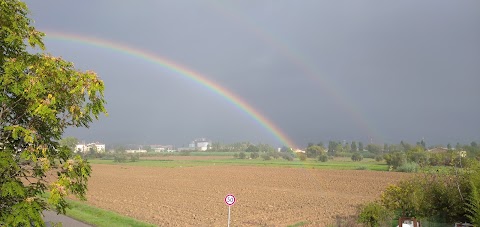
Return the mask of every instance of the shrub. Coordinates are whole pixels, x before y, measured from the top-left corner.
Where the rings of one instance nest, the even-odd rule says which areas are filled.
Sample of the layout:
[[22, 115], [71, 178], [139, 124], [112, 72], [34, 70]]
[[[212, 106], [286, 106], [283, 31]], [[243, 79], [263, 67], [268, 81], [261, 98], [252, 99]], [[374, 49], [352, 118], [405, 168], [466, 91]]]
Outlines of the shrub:
[[280, 156], [280, 152], [276, 151], [272, 152], [271, 152], [270, 156], [271, 156], [275, 159], [276, 159], [280, 158], [281, 154]]
[[327, 162], [329, 158], [326, 154], [323, 154], [319, 156], [318, 160], [322, 162]]
[[429, 163], [429, 159], [427, 153], [424, 151], [409, 151], [407, 154], [407, 161], [412, 162], [414, 162], [420, 165], [420, 166], [424, 166]]
[[336, 152], [335, 155], [335, 157], [351, 157], [352, 155], [352, 153], [350, 152]]
[[476, 226], [480, 226], [480, 195], [474, 183], [470, 181], [471, 192], [466, 205], [467, 215], [465, 215], [469, 218], [470, 222]]
[[400, 166], [406, 163], [406, 155], [402, 152], [394, 152], [392, 153], [386, 154], [382, 157], [386, 160], [387, 164], [387, 165], [392, 166], [393, 169], [397, 169]]
[[307, 157], [307, 155], [303, 153], [297, 153], [296, 156], [302, 161], [306, 161]]
[[245, 159], [246, 157], [246, 156], [245, 152], [240, 152], [239, 155], [239, 159]]
[[139, 160], [139, 154], [132, 154], [130, 157], [130, 162], [135, 162]]
[[259, 157], [259, 153], [257, 152], [252, 152], [251, 154], [250, 152], [250, 157], [251, 159], [255, 159]]
[[376, 157], [377, 155], [374, 153], [367, 151], [361, 151], [363, 152], [359, 152], [362, 156], [364, 158], [372, 158], [372, 159]]
[[232, 156], [236, 159], [240, 158], [239, 157], [239, 154], [237, 153], [236, 153]]
[[363, 157], [362, 155], [358, 153], [354, 153], [351, 157], [351, 160], [354, 161], [360, 161], [364, 158]]
[[375, 157], [375, 161], [380, 162], [383, 160], [383, 156], [382, 155], [378, 155], [376, 156]]
[[468, 221], [465, 207], [466, 203], [465, 199], [471, 190], [469, 187], [468, 178], [464, 177], [462, 173], [457, 177], [454, 173], [429, 173], [422, 177], [416, 176], [400, 182], [396, 185], [389, 186], [382, 194], [381, 200], [383, 205], [390, 210], [402, 210], [402, 216], [418, 217], [427, 220], [437, 217], [441, 217], [444, 222], [448, 223]]
[[390, 223], [389, 223], [393, 215], [393, 213], [377, 202], [371, 202], [361, 207], [360, 210], [358, 217], [358, 222], [364, 224], [364, 226], [373, 227], [385, 226], [389, 226]]
[[282, 153], [281, 155], [283, 159], [290, 161], [294, 161], [292, 160], [294, 159], [293, 154], [289, 153]]
[[268, 154], [264, 154], [261, 156], [264, 161], [271, 160], [271, 156]]
[[117, 154], [115, 155], [114, 156], [114, 162], [121, 163], [126, 162], [126, 156], [123, 154]]
[[407, 163], [406, 163], [398, 167], [397, 170], [399, 172], [418, 172], [420, 166], [416, 163], [414, 162], [409, 162]]

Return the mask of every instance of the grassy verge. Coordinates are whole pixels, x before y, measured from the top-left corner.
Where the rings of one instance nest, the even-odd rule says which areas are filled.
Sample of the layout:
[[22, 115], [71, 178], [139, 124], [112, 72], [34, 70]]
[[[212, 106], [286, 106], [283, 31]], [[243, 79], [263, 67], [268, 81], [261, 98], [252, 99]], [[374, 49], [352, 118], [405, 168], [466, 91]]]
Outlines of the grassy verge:
[[330, 160], [327, 162], [320, 162], [312, 159], [308, 159], [305, 161], [293, 160], [295, 161], [289, 161], [281, 159], [275, 160], [269, 160], [265, 161], [259, 158], [257, 159], [214, 159], [212, 156], [212, 159], [204, 160], [140, 160], [136, 162], [114, 163], [113, 160], [90, 159], [89, 162], [93, 164], [102, 164], [121, 165], [136, 166], [159, 167], [165, 167], [169, 168], [203, 166], [226, 165], [249, 166], [287, 167], [294, 168], [332, 169], [345, 170], [363, 170], [386, 171], [388, 170], [388, 166], [383, 162], [377, 162], [372, 159], [364, 159], [359, 162], [354, 162], [350, 160], [343, 159], [335, 160]]
[[145, 227], [156, 226], [151, 224], [139, 221], [135, 219], [120, 215], [120, 214], [113, 212], [97, 208], [78, 201], [68, 200], [71, 208], [66, 210], [66, 215], [73, 218], [92, 225], [99, 227], [107, 227], [114, 226], [121, 227], [125, 226], [140, 227]]
[[298, 227], [303, 226], [308, 224], [308, 222], [304, 221], [300, 222], [299, 222], [292, 225], [287, 226], [289, 227]]

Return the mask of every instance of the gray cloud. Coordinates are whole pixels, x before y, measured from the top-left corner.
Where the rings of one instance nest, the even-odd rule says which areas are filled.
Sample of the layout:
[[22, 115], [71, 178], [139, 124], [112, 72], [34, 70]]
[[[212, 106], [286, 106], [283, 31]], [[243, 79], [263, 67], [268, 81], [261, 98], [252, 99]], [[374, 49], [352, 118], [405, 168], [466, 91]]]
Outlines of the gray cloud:
[[[413, 142], [425, 137], [430, 144], [479, 140], [479, 122], [480, 43], [480, 2], [476, 1], [277, 1], [134, 1], [130, 2], [106, 1], [49, 1], [27, 1], [38, 29], [72, 33], [119, 42], [157, 54], [198, 72], [236, 94], [272, 121], [299, 145], [324, 140], [368, 140], [372, 137], [379, 142], [398, 142], [402, 139]], [[228, 142], [247, 140], [280, 144], [269, 132], [229, 102], [205, 88], [164, 68], [118, 52], [68, 42], [46, 39], [47, 48], [53, 55], [60, 55], [74, 62], [79, 68], [96, 70], [106, 83], [106, 94], [110, 116], [94, 123], [89, 130], [68, 130], [70, 134], [86, 140], [100, 139], [106, 142], [167, 143], [181, 145], [196, 137], [205, 137]]]

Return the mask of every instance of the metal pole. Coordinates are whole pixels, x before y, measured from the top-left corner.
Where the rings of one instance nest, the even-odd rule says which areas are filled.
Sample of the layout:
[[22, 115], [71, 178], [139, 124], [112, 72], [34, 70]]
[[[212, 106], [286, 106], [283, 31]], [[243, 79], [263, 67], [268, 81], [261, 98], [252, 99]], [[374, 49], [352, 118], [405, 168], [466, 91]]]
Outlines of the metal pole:
[[232, 206], [228, 206], [228, 225], [226, 226], [230, 227], [230, 207]]

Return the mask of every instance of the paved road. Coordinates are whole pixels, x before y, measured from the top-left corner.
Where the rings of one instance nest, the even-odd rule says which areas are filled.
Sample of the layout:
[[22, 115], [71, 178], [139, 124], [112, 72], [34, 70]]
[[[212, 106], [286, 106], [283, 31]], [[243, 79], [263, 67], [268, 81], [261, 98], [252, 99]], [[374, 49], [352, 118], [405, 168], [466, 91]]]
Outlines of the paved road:
[[43, 212], [44, 218], [44, 220], [47, 226], [50, 227], [52, 226], [51, 222], [56, 223], [61, 222], [64, 224], [61, 226], [66, 227], [91, 227], [91, 225], [89, 225], [64, 215], [57, 215], [57, 213], [53, 211], [45, 211]]

